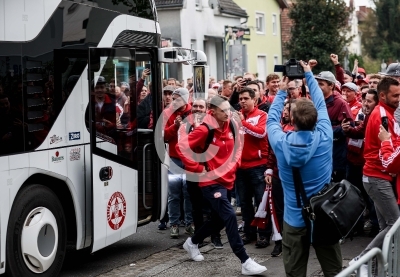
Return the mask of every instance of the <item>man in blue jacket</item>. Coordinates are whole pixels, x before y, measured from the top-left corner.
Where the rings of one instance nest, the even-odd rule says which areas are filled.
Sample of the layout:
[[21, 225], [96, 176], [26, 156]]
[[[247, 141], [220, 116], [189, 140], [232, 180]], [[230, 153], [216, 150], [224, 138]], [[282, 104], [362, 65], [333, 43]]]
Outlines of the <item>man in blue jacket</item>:
[[[279, 174], [283, 186], [285, 203], [284, 212], [283, 241], [283, 258], [286, 274], [290, 277], [306, 276], [309, 253], [310, 239], [307, 235], [307, 229], [301, 213], [301, 209], [297, 205], [296, 196], [292, 172], [292, 167], [299, 167], [307, 196], [308, 198], [322, 189], [324, 185], [330, 182], [332, 171], [332, 156], [333, 132], [322, 92], [308, 65], [301, 61], [300, 65], [304, 67], [306, 81], [309, 88], [312, 101], [305, 98], [297, 99], [296, 103], [292, 105], [291, 119], [295, 129], [287, 133], [283, 132], [280, 122], [282, 112], [287, 94], [288, 77], [281, 82], [279, 91], [270, 109], [267, 124], [267, 130], [270, 144], [277, 158]], [[325, 277], [334, 276], [342, 270], [342, 258], [339, 243], [331, 245], [313, 245]]]

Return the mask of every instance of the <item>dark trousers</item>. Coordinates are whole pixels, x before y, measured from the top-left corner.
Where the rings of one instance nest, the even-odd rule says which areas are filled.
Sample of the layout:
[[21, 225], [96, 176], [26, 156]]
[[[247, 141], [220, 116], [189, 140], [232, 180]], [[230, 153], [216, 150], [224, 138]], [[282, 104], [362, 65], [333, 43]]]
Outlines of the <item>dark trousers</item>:
[[[195, 235], [204, 223], [204, 212], [207, 211], [208, 217], [211, 217], [211, 209], [208, 201], [204, 199], [202, 192], [197, 182], [187, 181], [186, 182], [187, 186], [187, 190], [190, 197], [190, 200], [192, 204], [192, 213], [193, 221], [195, 228]], [[220, 230], [215, 228], [211, 236], [214, 237], [220, 237]]]
[[192, 242], [195, 244], [202, 242], [205, 238], [213, 234], [216, 229], [220, 231], [225, 226], [226, 233], [231, 247], [234, 253], [241, 261], [243, 263], [249, 258], [246, 252], [237, 228], [237, 221], [235, 213], [228, 198], [228, 192], [226, 188], [218, 184], [216, 184], [201, 188], [203, 195], [209, 203], [211, 207], [211, 218], [204, 223], [192, 238]]
[[[352, 184], [358, 188], [361, 192], [366, 205], [366, 206], [370, 212], [370, 218], [376, 218], [376, 214], [375, 209], [373, 206], [373, 202], [372, 201], [368, 195], [365, 189], [362, 181], [363, 171], [363, 165], [355, 165], [350, 162], [348, 162], [347, 167], [347, 174], [346, 179]], [[364, 224], [364, 217], [362, 216], [357, 223], [354, 229], [354, 231], [356, 231], [363, 232]], [[377, 218], [375, 221], [376, 226], [378, 226]]]
[[[266, 166], [260, 166], [247, 169], [238, 169], [236, 173], [236, 191], [239, 195], [241, 208], [242, 218], [245, 223], [244, 226], [244, 232], [247, 236], [252, 237], [256, 236], [257, 231], [257, 227], [250, 226], [254, 218], [255, 212], [255, 208], [253, 204], [252, 198], [254, 197], [255, 203], [254, 203], [257, 208], [261, 202], [263, 197], [266, 186], [264, 172], [266, 170]], [[266, 237], [268, 241], [272, 233], [272, 229], [271, 224], [265, 229], [258, 229], [259, 236]]]
[[[306, 227], [301, 227], [299, 228], [291, 226], [284, 222], [282, 247], [283, 253], [283, 261], [286, 274], [287, 277], [306, 277], [308, 259], [309, 257], [310, 242], [307, 236], [307, 231]], [[333, 277], [342, 271], [342, 257], [339, 242], [333, 245], [323, 246], [314, 246], [315, 252], [322, 269], [325, 277]]]
[[346, 169], [342, 169], [344, 170], [336, 170], [332, 172], [332, 181], [335, 182], [339, 182], [346, 178]]
[[282, 233], [283, 226], [284, 208], [284, 196], [282, 184], [280, 179], [275, 177], [272, 177], [272, 197], [274, 204], [274, 211], [276, 215], [281, 232]]

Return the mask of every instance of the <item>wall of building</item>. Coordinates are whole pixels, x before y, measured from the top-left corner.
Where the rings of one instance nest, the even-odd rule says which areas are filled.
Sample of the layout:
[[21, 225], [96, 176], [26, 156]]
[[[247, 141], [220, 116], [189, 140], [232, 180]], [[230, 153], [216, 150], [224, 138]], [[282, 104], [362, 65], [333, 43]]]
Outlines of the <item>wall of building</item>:
[[[245, 41], [242, 43], [247, 44], [248, 58], [248, 70], [253, 73], [257, 73], [261, 72], [261, 65], [260, 60], [258, 66], [258, 56], [265, 57], [266, 63], [266, 73], [259, 77], [264, 79], [264, 76], [273, 73], [275, 62], [275, 57], [277, 57], [277, 64], [282, 64], [281, 33], [280, 10], [277, 1], [254, 0], [250, 1], [246, 0], [234, 0], [242, 9], [245, 9], [249, 17], [246, 25], [251, 30], [250, 41]], [[256, 13], [263, 14], [264, 16], [264, 32], [262, 33], [257, 32], [256, 25]], [[274, 35], [273, 31], [273, 22], [272, 24], [273, 15], [276, 15], [276, 31]]]

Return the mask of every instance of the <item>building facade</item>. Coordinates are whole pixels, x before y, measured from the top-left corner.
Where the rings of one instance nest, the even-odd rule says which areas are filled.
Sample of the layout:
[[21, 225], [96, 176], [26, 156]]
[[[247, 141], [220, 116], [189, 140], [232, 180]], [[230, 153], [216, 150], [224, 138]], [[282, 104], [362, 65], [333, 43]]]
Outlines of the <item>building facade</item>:
[[286, 0], [254, 0], [250, 1], [246, 0], [234, 0], [238, 5], [247, 12], [248, 18], [247, 20], [242, 19], [242, 26], [246, 27], [250, 29], [250, 41], [242, 42], [247, 45], [247, 51], [248, 71], [257, 74], [259, 79], [264, 81], [267, 75], [274, 72], [274, 65], [282, 64], [282, 47], [281, 24], [281, 12], [288, 7]]
[[[243, 10], [232, 0], [155, 0], [162, 36], [165, 41], [164, 45], [168, 45], [205, 51], [208, 59], [209, 71], [210, 76], [220, 79], [225, 79], [225, 61], [224, 48], [225, 26], [240, 26], [241, 18], [247, 18], [247, 13]], [[192, 76], [192, 66], [176, 65], [167, 69], [164, 77], [172, 77], [182, 81]]]

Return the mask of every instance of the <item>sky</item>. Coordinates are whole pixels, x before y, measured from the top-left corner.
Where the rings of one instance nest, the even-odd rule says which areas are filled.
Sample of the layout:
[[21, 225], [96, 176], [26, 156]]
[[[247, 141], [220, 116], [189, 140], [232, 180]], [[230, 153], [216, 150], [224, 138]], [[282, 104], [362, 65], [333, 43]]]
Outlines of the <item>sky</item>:
[[[373, 6], [373, 5], [372, 1], [368, 0], [355, 0], [355, 3], [356, 7], [361, 6], [367, 6], [369, 7]], [[349, 3], [349, 0], [346, 0], [347, 3]]]

